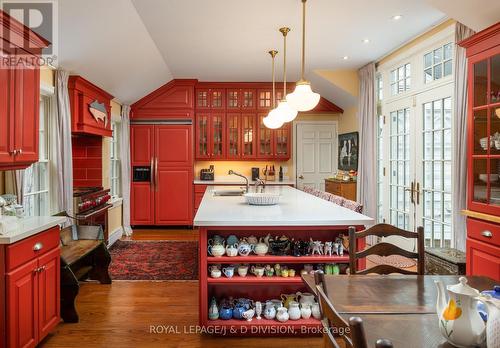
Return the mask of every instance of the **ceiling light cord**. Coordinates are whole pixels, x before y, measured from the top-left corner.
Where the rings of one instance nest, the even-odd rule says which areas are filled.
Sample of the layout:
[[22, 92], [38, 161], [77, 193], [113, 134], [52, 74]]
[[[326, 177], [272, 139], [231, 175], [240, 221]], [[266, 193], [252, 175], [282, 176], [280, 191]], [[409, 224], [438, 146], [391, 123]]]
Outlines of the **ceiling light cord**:
[[305, 37], [306, 17], [306, 0], [302, 0], [303, 7], [302, 26], [302, 57], [301, 76], [301, 80], [305, 80]]
[[287, 46], [286, 42], [287, 42], [286, 38], [288, 33], [291, 29], [287, 27], [283, 27], [278, 30], [282, 33], [284, 40], [284, 46], [283, 54], [284, 58], [283, 59], [284, 64], [283, 69], [283, 97], [282, 99], [284, 100], [286, 96], [286, 84], [287, 82], [286, 77], [287, 73], [286, 64], [286, 52]]
[[275, 94], [275, 56], [277, 55], [278, 51], [274, 50], [272, 50], [268, 52], [271, 56], [272, 58], [272, 107], [274, 108], [276, 107]]

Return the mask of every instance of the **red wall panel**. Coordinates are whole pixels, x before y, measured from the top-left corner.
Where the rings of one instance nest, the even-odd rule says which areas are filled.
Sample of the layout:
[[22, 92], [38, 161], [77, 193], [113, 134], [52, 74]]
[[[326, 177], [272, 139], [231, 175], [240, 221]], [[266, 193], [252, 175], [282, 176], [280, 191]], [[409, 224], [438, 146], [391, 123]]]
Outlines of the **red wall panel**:
[[78, 136], [73, 136], [72, 141], [73, 165], [73, 181], [74, 187], [79, 187], [102, 186], [102, 137]]

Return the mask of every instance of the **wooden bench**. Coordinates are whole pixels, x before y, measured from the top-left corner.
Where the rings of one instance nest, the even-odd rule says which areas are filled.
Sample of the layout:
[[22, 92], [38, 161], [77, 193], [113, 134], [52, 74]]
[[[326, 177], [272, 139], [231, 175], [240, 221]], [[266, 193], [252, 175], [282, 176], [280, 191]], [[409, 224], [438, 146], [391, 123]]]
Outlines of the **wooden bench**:
[[111, 257], [102, 238], [102, 229], [92, 226], [76, 226], [76, 237], [73, 233], [73, 227], [70, 226], [60, 231], [61, 265], [61, 316], [65, 322], [72, 323], [77, 323], [79, 320], [75, 305], [75, 300], [79, 290], [79, 281], [90, 279], [99, 281], [102, 284], [111, 284], [111, 279], [108, 272], [108, 268], [111, 261]]

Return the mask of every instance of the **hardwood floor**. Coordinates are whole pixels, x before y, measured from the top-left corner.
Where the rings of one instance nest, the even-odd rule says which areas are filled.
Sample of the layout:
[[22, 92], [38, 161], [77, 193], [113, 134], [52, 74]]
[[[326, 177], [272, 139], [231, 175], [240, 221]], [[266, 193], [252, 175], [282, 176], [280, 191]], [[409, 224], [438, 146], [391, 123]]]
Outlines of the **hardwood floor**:
[[[198, 323], [198, 281], [163, 281], [159, 282], [143, 281], [114, 281], [110, 286], [91, 282], [82, 284], [77, 299], [77, 308], [80, 315], [80, 322], [76, 324], [61, 323], [42, 343], [40, 347], [47, 348], [54, 347], [58, 348], [79, 347], [93, 348], [98, 347], [172, 347], [185, 348], [198, 347], [217, 348], [225, 346], [233, 348], [268, 347], [278, 348], [303, 347], [322, 347], [322, 337], [222, 337], [192, 332]], [[136, 240], [197, 240], [197, 230], [186, 230], [182, 229], [164, 230], [137, 229], [131, 239]], [[157, 333], [162, 329], [164, 333]], [[178, 330], [168, 332], [164, 330]]]

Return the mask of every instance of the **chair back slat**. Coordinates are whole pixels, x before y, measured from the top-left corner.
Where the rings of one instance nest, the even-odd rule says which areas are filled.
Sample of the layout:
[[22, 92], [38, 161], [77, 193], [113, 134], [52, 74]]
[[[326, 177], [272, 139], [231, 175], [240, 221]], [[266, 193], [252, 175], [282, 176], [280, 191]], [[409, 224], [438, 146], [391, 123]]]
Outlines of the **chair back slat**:
[[323, 319], [326, 322], [323, 324], [328, 326], [324, 331], [329, 331], [333, 336], [337, 336], [333, 333], [338, 332], [342, 332], [345, 334], [337, 335], [344, 340], [346, 348], [354, 348], [353, 344], [350, 337], [348, 335], [350, 332], [349, 324], [345, 321], [335, 309], [327, 296], [323, 290], [323, 287], [320, 285], [316, 285], [317, 292]]
[[356, 258], [363, 258], [369, 255], [389, 256], [390, 255], [399, 255], [404, 256], [408, 258], [418, 258], [418, 253], [411, 252], [401, 248], [391, 243], [382, 242], [374, 245], [362, 251], [356, 253]]
[[[406, 231], [391, 225], [385, 224], [378, 224], [358, 233], [354, 227], [349, 227], [349, 254], [350, 274], [366, 274], [370, 273], [387, 274], [393, 273], [408, 274], [414, 274], [423, 275], [425, 266], [424, 253], [424, 231], [422, 226], [418, 227], [416, 232]], [[370, 255], [378, 255], [383, 256], [398, 255], [413, 259], [417, 259], [417, 271], [415, 272], [402, 269], [389, 265], [378, 265], [369, 269], [361, 270], [357, 271], [357, 266], [358, 260], [366, 257]], [[362, 251], [357, 252], [357, 239], [366, 237], [369, 236], [385, 237], [394, 236], [417, 239], [417, 251], [416, 253], [405, 250], [395, 245], [384, 242], [376, 244]]]

